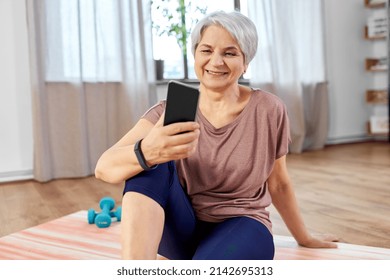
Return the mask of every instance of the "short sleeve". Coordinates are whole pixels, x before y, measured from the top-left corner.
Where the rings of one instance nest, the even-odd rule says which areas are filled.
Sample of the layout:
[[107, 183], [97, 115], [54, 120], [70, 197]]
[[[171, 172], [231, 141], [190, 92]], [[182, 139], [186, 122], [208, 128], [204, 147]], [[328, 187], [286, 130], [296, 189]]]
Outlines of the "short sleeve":
[[141, 117], [142, 118], [147, 120], [153, 123], [154, 125], [158, 121], [160, 117], [163, 113], [164, 112], [166, 103], [165, 100], [164, 101], [160, 101], [160, 102], [156, 104], [145, 112]]
[[289, 145], [291, 143], [290, 128], [288, 115], [286, 107], [284, 103], [280, 103], [279, 106], [278, 110], [277, 127], [277, 134], [276, 155], [276, 159], [277, 159], [287, 154]]

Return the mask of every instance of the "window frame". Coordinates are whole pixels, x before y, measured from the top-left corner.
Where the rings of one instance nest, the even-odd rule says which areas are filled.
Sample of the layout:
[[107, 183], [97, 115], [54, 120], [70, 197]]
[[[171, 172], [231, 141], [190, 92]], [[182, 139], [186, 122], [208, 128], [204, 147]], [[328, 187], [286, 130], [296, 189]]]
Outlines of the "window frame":
[[[175, 77], [169, 76], [167, 77], [161, 73], [157, 73], [158, 70], [156, 66], [156, 76], [156, 77], [160, 77], [160, 78], [156, 80], [160, 83], [164, 83], [169, 80], [175, 80], [187, 82], [196, 82], [198, 78], [194, 77], [189, 77], [191, 65], [189, 57], [192, 55], [189, 46], [187, 46], [187, 55], [186, 57], [182, 56], [181, 61], [182, 65], [176, 64], [175, 67], [178, 67], [183, 69], [182, 74], [184, 74], [180, 77]], [[240, 11], [241, 9], [241, 0], [232, 0], [233, 2], [235, 12], [236, 11]], [[249, 79], [241, 77], [239, 82], [248, 83], [249, 83]], [[155, 43], [154, 38], [159, 35], [153, 34], [153, 47], [155, 47]], [[161, 58], [159, 57], [154, 57], [156, 63], [158, 63], [157, 60], [161, 60]], [[186, 74], [184, 70], [187, 67], [188, 70]], [[153, 13], [151, 9], [151, 14]], [[165, 71], [163, 69], [164, 73], [165, 75]]]

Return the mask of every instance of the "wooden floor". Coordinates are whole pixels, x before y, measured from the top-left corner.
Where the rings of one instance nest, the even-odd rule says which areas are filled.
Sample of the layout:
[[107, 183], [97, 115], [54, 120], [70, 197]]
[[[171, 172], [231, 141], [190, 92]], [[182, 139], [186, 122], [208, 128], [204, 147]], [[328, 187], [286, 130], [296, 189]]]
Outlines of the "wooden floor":
[[[300, 207], [307, 226], [312, 233], [332, 233], [338, 235], [343, 242], [370, 246], [390, 248], [390, 144], [382, 142], [342, 145], [333, 145], [319, 151], [312, 151], [301, 154], [290, 154], [287, 161], [291, 177], [295, 187]], [[98, 205], [100, 199], [104, 196], [112, 196], [119, 204], [121, 199], [122, 184], [112, 185], [104, 183], [92, 177], [87, 178], [55, 180], [48, 183], [42, 184], [32, 181], [5, 183], [0, 184], [0, 237], [17, 231], [46, 222], [77, 211], [92, 208], [99, 210]], [[274, 208], [270, 207], [270, 211], [274, 226], [274, 233], [281, 235], [290, 235]]]

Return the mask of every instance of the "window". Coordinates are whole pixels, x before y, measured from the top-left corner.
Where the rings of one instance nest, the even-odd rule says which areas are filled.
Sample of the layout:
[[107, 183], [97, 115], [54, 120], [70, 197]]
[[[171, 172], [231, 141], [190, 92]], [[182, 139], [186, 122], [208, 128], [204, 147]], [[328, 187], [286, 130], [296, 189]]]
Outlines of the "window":
[[61, 0], [57, 1], [46, 1], [46, 40], [47, 44], [46, 77], [46, 81], [69, 81], [82, 78], [85, 81], [121, 81], [121, 62], [120, 57], [121, 53], [119, 43], [119, 22], [117, 18], [118, 10], [118, 2], [109, 0], [85, 0], [81, 1], [71, 0]]
[[[155, 60], [164, 60], [164, 79], [195, 79], [196, 77], [194, 70], [194, 60], [191, 51], [191, 43], [190, 38], [188, 38], [187, 49], [187, 56], [183, 58], [182, 51], [177, 41], [175, 36], [169, 36], [165, 33], [161, 34], [161, 29], [153, 28], [153, 55]], [[237, 1], [231, 0], [202, 0], [192, 1], [185, 0], [186, 5], [188, 7], [186, 18], [186, 23], [192, 23], [194, 24], [203, 17], [203, 13], [200, 13], [197, 8], [203, 9], [208, 13], [219, 10], [223, 10], [229, 12], [240, 9], [243, 14], [247, 14], [247, 9], [246, 0]], [[178, 1], [153, 0], [151, 8], [151, 14], [154, 27], [159, 26], [167, 26], [172, 19], [168, 16], [178, 17], [178, 12], [176, 12]], [[184, 64], [185, 64], [184, 60], [185, 59], [188, 66], [188, 77], [185, 77]], [[169, 10], [168, 15], [162, 10], [162, 4]], [[246, 79], [250, 74], [249, 68], [245, 77]]]
[[[122, 63], [121, 59], [123, 50], [121, 44], [121, 26], [118, 17], [121, 13], [120, 1], [106, 0], [57, 0], [55, 1], [45, 1], [45, 14], [44, 23], [46, 30], [44, 37], [46, 49], [46, 81], [64, 81], [81, 80], [91, 82], [122, 81]], [[153, 55], [156, 60], [160, 59], [164, 60], [165, 68], [164, 78], [171, 79], [196, 78], [193, 68], [194, 62], [191, 50], [191, 43], [186, 44], [188, 51], [185, 60], [188, 66], [188, 76], [184, 76], [184, 58], [175, 37], [165, 34], [159, 35], [153, 31]], [[192, 8], [189, 0], [148, 0], [152, 2], [151, 17], [154, 22], [165, 22], [167, 17], [155, 8], [156, 3], [163, 3], [169, 7], [169, 11], [175, 11], [178, 1], [185, 1], [187, 8], [191, 7], [186, 17], [186, 23], [194, 23], [204, 16], [197, 8], [207, 9], [207, 13], [219, 10], [232, 11], [241, 6], [241, 12], [247, 15], [246, 4], [247, 0], [200, 0], [192, 1]], [[248, 68], [246, 76], [251, 72]]]

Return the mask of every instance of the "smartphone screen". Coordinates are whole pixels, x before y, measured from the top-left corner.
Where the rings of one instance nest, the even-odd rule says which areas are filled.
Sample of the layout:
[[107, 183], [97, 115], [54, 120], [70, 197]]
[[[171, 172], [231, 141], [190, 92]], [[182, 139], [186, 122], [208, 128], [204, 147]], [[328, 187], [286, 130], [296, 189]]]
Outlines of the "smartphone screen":
[[193, 121], [195, 120], [198, 104], [199, 90], [186, 84], [175, 81], [170, 81], [168, 85], [164, 123], [164, 125], [168, 125], [172, 123], [180, 122]]

